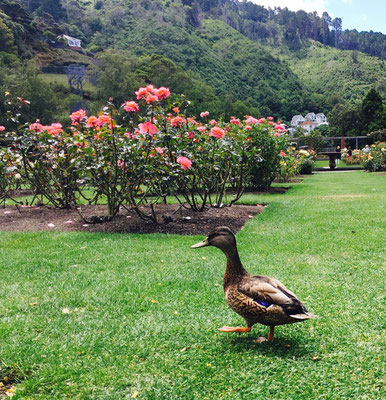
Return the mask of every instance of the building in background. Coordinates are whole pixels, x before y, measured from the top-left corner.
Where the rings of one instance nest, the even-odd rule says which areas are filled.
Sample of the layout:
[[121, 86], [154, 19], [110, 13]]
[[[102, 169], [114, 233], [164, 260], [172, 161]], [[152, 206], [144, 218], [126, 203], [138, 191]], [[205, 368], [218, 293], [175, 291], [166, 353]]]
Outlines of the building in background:
[[299, 127], [305, 129], [307, 135], [311, 130], [312, 130], [321, 125], [328, 125], [328, 122], [326, 116], [322, 113], [321, 113], [316, 114], [312, 112], [307, 114], [304, 118], [302, 115], [294, 115], [291, 121], [291, 127], [290, 131], [294, 131], [295, 130]]
[[58, 37], [58, 39], [62, 39], [67, 43], [68, 47], [69, 47], [75, 50], [80, 50], [81, 48], [81, 40], [67, 35], [62, 35]]

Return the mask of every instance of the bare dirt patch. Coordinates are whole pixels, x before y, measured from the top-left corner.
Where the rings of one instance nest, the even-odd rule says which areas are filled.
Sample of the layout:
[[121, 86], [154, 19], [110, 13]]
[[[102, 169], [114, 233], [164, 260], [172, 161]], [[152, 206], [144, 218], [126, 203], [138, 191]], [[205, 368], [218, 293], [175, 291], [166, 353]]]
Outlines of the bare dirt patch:
[[102, 205], [94, 206], [81, 206], [80, 210], [85, 220], [80, 215], [78, 210], [59, 210], [48, 206], [34, 207], [23, 207], [9, 206], [0, 209], [0, 231], [17, 231], [21, 232], [34, 231], [72, 231], [118, 233], [168, 233], [188, 235], [205, 234], [217, 226], [226, 225], [236, 232], [241, 229], [243, 225], [255, 215], [263, 211], [265, 207], [261, 205], [250, 206], [242, 205], [235, 205], [231, 207], [211, 208], [203, 212], [194, 212], [176, 205], [157, 205], [157, 215], [159, 215], [159, 223], [145, 222], [135, 213], [123, 211], [112, 220], [98, 223], [90, 223], [94, 216], [100, 216], [107, 215], [107, 207]]
[[[245, 205], [235, 205], [231, 207], [215, 208], [209, 208], [202, 212], [194, 212], [189, 209], [183, 208], [178, 205], [160, 205], [156, 208], [158, 220], [158, 224], [148, 221], [144, 221], [134, 212], [128, 212], [125, 208], [114, 219], [107, 221], [103, 216], [107, 216], [107, 207], [103, 205], [82, 205], [78, 209], [62, 210], [47, 206], [29, 206], [25, 205], [0, 207], [0, 231], [14, 231], [18, 232], [39, 231], [59, 231], [70, 232], [74, 231], [87, 232], [120, 233], [164, 233], [188, 235], [206, 234], [216, 227], [225, 225], [230, 227], [235, 233], [241, 229], [247, 221], [263, 211], [266, 206], [257, 204], [253, 206]], [[271, 187], [262, 192], [258, 192], [254, 189], [247, 189], [244, 193], [263, 194], [284, 194], [291, 188], [287, 187]], [[14, 192], [14, 197], [22, 196], [28, 193], [24, 191]]]

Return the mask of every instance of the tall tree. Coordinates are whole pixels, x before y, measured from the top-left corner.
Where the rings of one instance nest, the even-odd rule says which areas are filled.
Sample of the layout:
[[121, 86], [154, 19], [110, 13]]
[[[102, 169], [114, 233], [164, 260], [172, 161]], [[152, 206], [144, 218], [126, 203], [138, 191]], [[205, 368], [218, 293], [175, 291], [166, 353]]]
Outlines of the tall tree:
[[16, 53], [17, 49], [15, 45], [15, 39], [11, 29], [7, 26], [6, 21], [1, 18], [1, 15], [0, 18], [0, 51], [3, 51], [9, 53]]
[[365, 120], [367, 130], [369, 130], [372, 124], [374, 129], [374, 122], [376, 122], [383, 113], [383, 104], [382, 97], [376, 89], [372, 88], [366, 95], [362, 103], [362, 108], [361, 106], [364, 122]]
[[339, 48], [341, 42], [342, 28], [342, 19], [340, 18], [334, 18], [332, 21], [332, 26], [334, 30], [334, 46], [337, 48]]
[[329, 44], [329, 32], [330, 34], [329, 28], [331, 25], [331, 18], [328, 13], [328, 12], [324, 11], [322, 17], [322, 27], [323, 43], [325, 44]]

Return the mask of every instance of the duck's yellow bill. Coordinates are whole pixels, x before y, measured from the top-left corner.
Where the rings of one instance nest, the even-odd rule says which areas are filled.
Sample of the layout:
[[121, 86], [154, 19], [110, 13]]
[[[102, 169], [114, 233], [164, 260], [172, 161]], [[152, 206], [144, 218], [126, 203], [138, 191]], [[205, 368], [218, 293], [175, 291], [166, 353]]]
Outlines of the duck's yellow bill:
[[191, 246], [191, 248], [197, 248], [209, 246], [208, 238], [205, 238], [204, 240]]

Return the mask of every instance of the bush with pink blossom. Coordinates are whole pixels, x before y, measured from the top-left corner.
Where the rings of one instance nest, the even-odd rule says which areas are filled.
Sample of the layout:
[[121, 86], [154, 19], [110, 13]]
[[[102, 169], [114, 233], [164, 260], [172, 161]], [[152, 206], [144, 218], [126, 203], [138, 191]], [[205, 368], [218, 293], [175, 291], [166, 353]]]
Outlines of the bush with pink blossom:
[[10, 141], [8, 162], [27, 183], [56, 207], [67, 208], [75, 205], [84, 185], [92, 187], [95, 194], [94, 200], [102, 194], [107, 200], [109, 215], [115, 216], [123, 206], [136, 212], [143, 218], [157, 221], [156, 205], [167, 200], [168, 196], [174, 196], [181, 205], [200, 212], [208, 206], [214, 207], [229, 206], [238, 200], [247, 186], [257, 188], [268, 187], [280, 171], [281, 152], [287, 147], [286, 128], [279, 122], [274, 122], [272, 117], [257, 119], [248, 115], [243, 121], [233, 117], [227, 122], [211, 119], [209, 111], [203, 111], [198, 119], [188, 116], [189, 101], [182, 96], [179, 100], [171, 101], [169, 88], [149, 86], [136, 90], [136, 99], [125, 101], [118, 110], [110, 101], [99, 115], [87, 115], [86, 110], [79, 110], [71, 114], [71, 127], [65, 129], [59, 124], [43, 125], [37, 122], [8, 131], [4, 129], [0, 133]]

